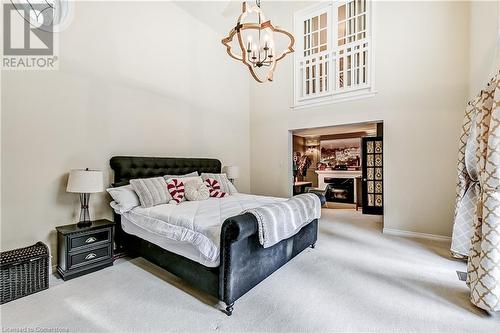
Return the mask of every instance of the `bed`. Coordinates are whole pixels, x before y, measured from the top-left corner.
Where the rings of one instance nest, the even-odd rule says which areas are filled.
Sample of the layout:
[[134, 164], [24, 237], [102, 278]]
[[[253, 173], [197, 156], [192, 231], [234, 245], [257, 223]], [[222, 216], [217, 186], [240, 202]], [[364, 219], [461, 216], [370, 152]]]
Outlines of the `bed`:
[[[127, 218], [115, 213], [114, 218], [116, 224], [115, 239], [117, 251], [124, 251], [141, 256], [181, 278], [194, 287], [216, 297], [225, 304], [225, 313], [230, 316], [232, 314], [235, 301], [298, 254], [308, 247], [313, 247], [317, 239], [318, 221], [314, 220], [300, 229], [297, 234], [265, 249], [259, 242], [257, 221], [254, 216], [248, 213], [227, 217], [221, 227], [217, 262], [202, 261], [195, 252], [188, 248], [180, 249], [175, 247], [189, 247], [181, 242], [174, 244], [163, 244], [160, 239], [148, 237], [139, 230], [131, 230], [138, 225]], [[195, 171], [202, 173], [221, 173], [221, 162], [215, 159], [195, 158], [180, 158], [116, 156], [111, 158], [110, 165], [114, 172], [113, 186], [122, 186], [128, 184], [130, 179], [162, 176], [167, 174], [174, 175], [186, 174]], [[240, 200], [236, 197], [231, 200]]]

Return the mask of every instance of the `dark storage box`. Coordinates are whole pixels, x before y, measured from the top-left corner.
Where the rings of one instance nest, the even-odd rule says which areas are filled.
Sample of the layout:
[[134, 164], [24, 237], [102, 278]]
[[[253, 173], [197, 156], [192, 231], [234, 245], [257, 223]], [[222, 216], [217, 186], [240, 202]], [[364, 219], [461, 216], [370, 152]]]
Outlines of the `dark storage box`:
[[39, 242], [34, 245], [27, 247], [4, 252], [0, 252], [1, 286], [1, 296], [0, 305], [18, 298], [23, 297], [48, 288], [49, 276], [49, 255], [48, 248], [43, 242]]

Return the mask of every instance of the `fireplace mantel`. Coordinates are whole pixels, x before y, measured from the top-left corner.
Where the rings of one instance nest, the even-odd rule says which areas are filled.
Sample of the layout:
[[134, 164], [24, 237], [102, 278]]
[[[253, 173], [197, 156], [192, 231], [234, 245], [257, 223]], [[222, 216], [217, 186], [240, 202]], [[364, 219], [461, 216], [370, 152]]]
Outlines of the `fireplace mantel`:
[[318, 175], [318, 188], [322, 189], [323, 191], [326, 187], [326, 185], [324, 181], [325, 177], [334, 178], [359, 178], [363, 175], [361, 171], [353, 171], [331, 170], [317, 170], [315, 171]]

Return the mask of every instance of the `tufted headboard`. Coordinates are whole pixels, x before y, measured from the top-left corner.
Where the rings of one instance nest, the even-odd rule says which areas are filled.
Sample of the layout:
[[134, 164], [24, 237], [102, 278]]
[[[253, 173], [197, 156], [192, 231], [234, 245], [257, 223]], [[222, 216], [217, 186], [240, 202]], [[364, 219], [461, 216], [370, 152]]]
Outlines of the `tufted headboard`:
[[128, 184], [130, 179], [151, 177], [167, 175], [176, 175], [189, 173], [195, 171], [202, 173], [221, 173], [221, 163], [218, 159], [198, 158], [181, 158], [159, 157], [146, 157], [124, 156], [113, 156], [110, 161], [110, 165], [114, 172], [114, 181], [113, 186], [122, 186]]

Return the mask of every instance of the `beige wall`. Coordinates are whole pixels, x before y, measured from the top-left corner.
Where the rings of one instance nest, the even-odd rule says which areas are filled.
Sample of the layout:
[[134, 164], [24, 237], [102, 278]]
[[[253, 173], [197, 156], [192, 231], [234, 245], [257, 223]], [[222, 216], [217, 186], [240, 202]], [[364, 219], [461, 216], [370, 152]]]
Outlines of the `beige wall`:
[[[5, 249], [28, 245], [38, 240], [49, 242], [54, 253], [55, 245], [54, 226], [72, 223], [77, 220], [79, 207], [77, 195], [65, 192], [68, 171], [73, 168], [91, 167], [104, 170], [106, 183], [111, 182], [111, 171], [108, 166], [109, 157], [117, 154], [155, 156], [209, 157], [222, 159], [223, 164], [233, 164], [240, 167], [240, 177], [235, 184], [243, 191], [249, 191], [249, 87], [248, 74], [242, 67], [234, 66], [220, 43], [221, 36], [171, 2], [133, 3], [129, 2], [111, 3], [85, 2], [76, 5], [74, 22], [60, 36], [60, 69], [56, 71], [12, 71], [2, 73], [2, 158], [1, 247]], [[104, 194], [91, 196], [91, 214], [93, 218], [111, 217], [108, 195]]]
[[[290, 110], [293, 100], [293, 58], [288, 58], [279, 64], [272, 84], [251, 83], [251, 187], [253, 193], [283, 196], [290, 194], [289, 175], [289, 130], [293, 129], [384, 120], [385, 160], [385, 228], [397, 229], [450, 236], [455, 192], [457, 145], [468, 88], [469, 61], [468, 54], [469, 32], [469, 4], [465, 2], [374, 2], [375, 68], [376, 96], [364, 99], [299, 110]], [[286, 28], [292, 29], [292, 11], [304, 7], [303, 3], [290, 2], [286, 5], [265, 3], [266, 15]]]
[[496, 1], [474, 1], [470, 3], [470, 45], [469, 49], [470, 55], [470, 61], [469, 66], [470, 74], [469, 97], [472, 98], [479, 93], [500, 68], [500, 54], [499, 50], [500, 38], [500, 2]]

